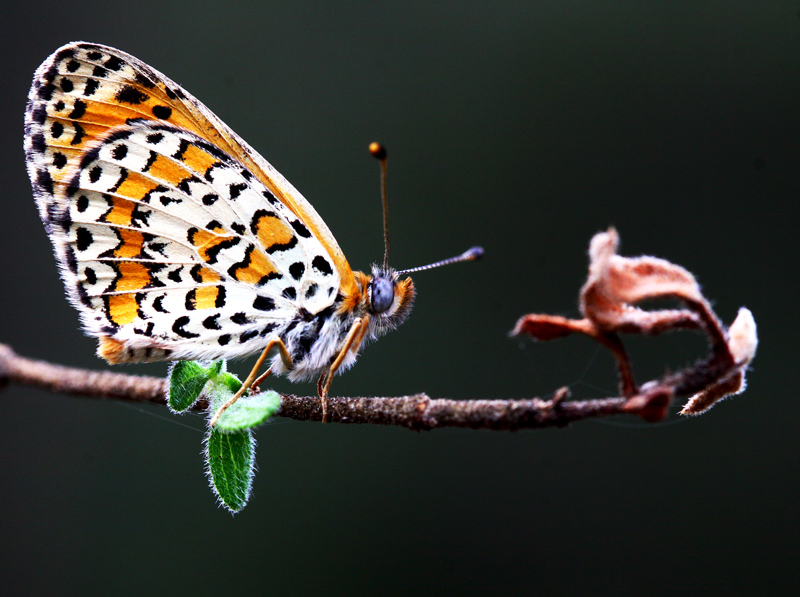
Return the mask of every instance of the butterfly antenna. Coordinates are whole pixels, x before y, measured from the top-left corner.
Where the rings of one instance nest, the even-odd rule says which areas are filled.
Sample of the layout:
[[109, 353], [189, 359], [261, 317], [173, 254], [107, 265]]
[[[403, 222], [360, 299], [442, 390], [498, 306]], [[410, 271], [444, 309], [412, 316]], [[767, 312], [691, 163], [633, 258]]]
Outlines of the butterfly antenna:
[[445, 265], [447, 265], [464, 261], [475, 261], [480, 259], [484, 253], [484, 249], [479, 246], [475, 246], [458, 256], [447, 259], [427, 265], [396, 272], [400, 275], [402, 275], [430, 269]]
[[389, 238], [388, 233], [388, 205], [386, 189], [387, 161], [387, 153], [385, 147], [378, 142], [374, 142], [369, 145], [369, 150], [372, 156], [380, 161], [381, 173], [381, 193], [383, 209], [383, 222], [385, 249], [383, 265], [384, 269], [388, 269]]

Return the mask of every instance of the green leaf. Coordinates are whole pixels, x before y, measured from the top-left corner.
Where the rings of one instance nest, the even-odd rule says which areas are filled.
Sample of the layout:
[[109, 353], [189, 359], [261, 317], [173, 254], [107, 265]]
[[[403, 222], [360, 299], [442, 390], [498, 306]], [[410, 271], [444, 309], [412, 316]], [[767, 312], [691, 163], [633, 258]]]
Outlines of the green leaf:
[[206, 441], [206, 462], [208, 471], [213, 489], [224, 506], [233, 513], [241, 511], [248, 501], [251, 490], [254, 470], [255, 442], [251, 431], [225, 432], [214, 428], [209, 431]]
[[176, 361], [169, 373], [169, 387], [167, 404], [173, 412], [179, 413], [191, 408], [198, 399], [204, 387], [210, 378], [210, 370], [194, 361]]
[[222, 372], [214, 378], [215, 383], [223, 386], [228, 391], [230, 391], [231, 396], [237, 392], [242, 385], [242, 383], [235, 375], [226, 372]]
[[[252, 428], [264, 422], [278, 411], [281, 405], [281, 397], [277, 392], [270, 390], [250, 396], [244, 396], [240, 398], [222, 414], [216, 423], [215, 428], [225, 432], [232, 432]], [[219, 405], [225, 403], [220, 400]], [[229, 397], [233, 396], [232, 392]]]

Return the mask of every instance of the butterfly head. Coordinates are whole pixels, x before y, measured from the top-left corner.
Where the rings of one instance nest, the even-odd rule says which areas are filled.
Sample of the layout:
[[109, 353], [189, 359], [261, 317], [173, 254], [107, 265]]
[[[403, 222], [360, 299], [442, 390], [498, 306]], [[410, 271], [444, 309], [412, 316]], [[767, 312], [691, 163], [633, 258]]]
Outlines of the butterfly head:
[[400, 325], [408, 316], [412, 307], [415, 295], [414, 283], [410, 277], [401, 278], [395, 270], [374, 265], [366, 287], [366, 310], [370, 317], [375, 320], [380, 331], [387, 331]]

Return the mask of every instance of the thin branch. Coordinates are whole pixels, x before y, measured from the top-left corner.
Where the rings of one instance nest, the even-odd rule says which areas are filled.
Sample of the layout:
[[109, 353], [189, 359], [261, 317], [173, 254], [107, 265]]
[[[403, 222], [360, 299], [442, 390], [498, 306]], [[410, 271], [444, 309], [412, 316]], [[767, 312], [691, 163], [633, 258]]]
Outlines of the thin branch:
[[[562, 426], [581, 419], [614, 415], [631, 411], [626, 406], [629, 401], [623, 398], [566, 402], [562, 400], [568, 391], [561, 389], [553, 399], [456, 401], [445, 399], [432, 399], [423, 394], [388, 398], [328, 398], [328, 421], [337, 423], [395, 425], [417, 430], [426, 430], [442, 427], [460, 427], [478, 429], [510, 430], [524, 428]], [[54, 393], [95, 398], [164, 404], [167, 386], [164, 379], [72, 368], [19, 356], [9, 346], [0, 344], [0, 383], [13, 383], [44, 389]], [[322, 410], [319, 398], [284, 395], [278, 416], [307, 421], [322, 421]], [[203, 410], [206, 406], [200, 402], [194, 409]]]

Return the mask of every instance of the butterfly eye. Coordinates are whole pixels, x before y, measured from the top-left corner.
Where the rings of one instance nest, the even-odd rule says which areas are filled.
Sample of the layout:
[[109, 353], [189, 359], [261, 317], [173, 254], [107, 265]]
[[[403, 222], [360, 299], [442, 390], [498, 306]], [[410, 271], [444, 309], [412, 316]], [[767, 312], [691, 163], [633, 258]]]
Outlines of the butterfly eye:
[[391, 308], [394, 298], [394, 286], [392, 282], [389, 278], [381, 277], [375, 277], [370, 285], [370, 300], [373, 313], [383, 313]]

